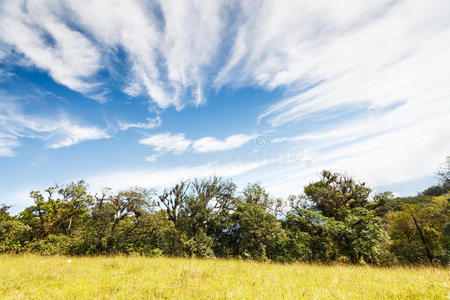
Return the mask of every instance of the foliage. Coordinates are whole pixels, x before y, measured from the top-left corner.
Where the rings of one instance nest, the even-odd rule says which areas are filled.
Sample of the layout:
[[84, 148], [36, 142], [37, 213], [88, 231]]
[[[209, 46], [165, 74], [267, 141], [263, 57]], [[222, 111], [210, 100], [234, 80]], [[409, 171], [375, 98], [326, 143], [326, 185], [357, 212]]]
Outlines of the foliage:
[[233, 225], [231, 230], [232, 238], [236, 247], [235, 254], [241, 257], [260, 260], [264, 260], [268, 258], [275, 259], [281, 254], [279, 251], [286, 239], [286, 235], [280, 224], [273, 215], [269, 214], [259, 205], [248, 203], [241, 203], [231, 217], [233, 221]]
[[75, 227], [77, 223], [81, 223], [83, 216], [87, 216], [88, 208], [92, 201], [92, 196], [88, 194], [86, 185], [84, 181], [80, 181], [68, 185], [64, 187], [60, 187], [56, 185], [49, 188], [46, 191], [47, 198], [38, 191], [33, 191], [29, 194], [36, 204], [28, 208], [20, 214], [19, 218], [25, 224], [29, 225], [33, 230], [42, 239], [51, 234], [70, 234]]
[[387, 236], [379, 218], [375, 216], [373, 212], [361, 207], [357, 207], [353, 209], [344, 208], [339, 214], [345, 215], [342, 221], [333, 221], [328, 223], [328, 227], [332, 237], [338, 249], [339, 254], [351, 260], [351, 262], [356, 263], [363, 261], [371, 263], [380, 263], [381, 258], [384, 254], [382, 250], [382, 246], [387, 240]]
[[413, 262], [436, 262], [444, 264], [449, 264], [448, 232], [446, 232], [449, 222], [449, 209], [450, 193], [439, 197], [431, 198], [429, 202], [422, 204], [415, 204], [405, 203], [401, 211], [394, 211], [389, 213], [387, 217], [389, 225], [389, 233], [392, 239], [391, 250], [397, 256], [400, 261], [412, 263]]
[[371, 189], [365, 186], [365, 183], [356, 183], [353, 178], [338, 173], [334, 173], [327, 171], [323, 171], [320, 180], [305, 187], [305, 195], [307, 196], [307, 200], [311, 202], [315, 208], [321, 211], [324, 216], [340, 219], [339, 210], [343, 207], [353, 208], [357, 207], [361, 207], [367, 204], [368, 202]]
[[30, 227], [24, 224], [19, 221], [12, 219], [8, 219], [0, 221], [0, 252], [18, 252], [23, 251], [26, 240], [27, 235], [30, 230]]
[[442, 169], [440, 173], [441, 181], [437, 188], [433, 187], [416, 196], [399, 198], [386, 191], [370, 197], [371, 189], [349, 176], [324, 170], [319, 180], [306, 186], [303, 194], [289, 197], [286, 203], [272, 196], [260, 184], [250, 184], [239, 193], [235, 184], [230, 180], [215, 176], [207, 178], [182, 181], [158, 194], [153, 190], [133, 188], [115, 192], [107, 188], [100, 194], [90, 195], [86, 182], [80, 181], [63, 186], [54, 185], [43, 192], [33, 191], [29, 194], [35, 203], [15, 216], [9, 215], [8, 206], [0, 206], [0, 252], [30, 252], [48, 255], [81, 255], [118, 254], [152, 256], [205, 257], [235, 257], [258, 260], [270, 260], [282, 262], [302, 261], [331, 263], [335, 261], [353, 263], [389, 265], [396, 263], [426, 263], [446, 265], [450, 263], [450, 235], [449, 208], [450, 194], [441, 194], [448, 184], [448, 170]]

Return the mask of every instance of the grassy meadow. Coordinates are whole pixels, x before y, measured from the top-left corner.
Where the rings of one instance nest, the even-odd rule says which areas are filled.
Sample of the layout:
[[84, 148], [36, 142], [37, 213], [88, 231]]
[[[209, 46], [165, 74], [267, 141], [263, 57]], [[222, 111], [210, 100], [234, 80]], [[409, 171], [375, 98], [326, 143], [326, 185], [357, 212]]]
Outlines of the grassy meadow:
[[225, 298], [234, 299], [449, 299], [450, 281], [450, 271], [442, 268], [420, 267], [401, 267], [383, 268], [364, 266], [334, 265], [288, 264], [261, 263], [248, 261], [213, 259], [208, 260], [172, 258], [120, 257], [78, 257], [19, 255], [0, 255], [0, 299], [51, 299], [55, 298], [136, 299], [195, 299]]

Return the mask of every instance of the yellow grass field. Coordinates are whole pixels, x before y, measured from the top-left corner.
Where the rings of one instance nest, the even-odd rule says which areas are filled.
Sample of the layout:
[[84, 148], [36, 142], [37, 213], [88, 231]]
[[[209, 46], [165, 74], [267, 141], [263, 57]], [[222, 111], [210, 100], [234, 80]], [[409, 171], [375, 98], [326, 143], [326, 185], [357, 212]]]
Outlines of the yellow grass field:
[[7, 299], [154, 299], [286, 299], [450, 299], [450, 273], [448, 269], [423, 267], [404, 267], [382, 268], [365, 266], [290, 264], [261, 263], [245, 261], [213, 259], [208, 260], [173, 258], [119, 257], [50, 257], [30, 255], [0, 255], [0, 299]]

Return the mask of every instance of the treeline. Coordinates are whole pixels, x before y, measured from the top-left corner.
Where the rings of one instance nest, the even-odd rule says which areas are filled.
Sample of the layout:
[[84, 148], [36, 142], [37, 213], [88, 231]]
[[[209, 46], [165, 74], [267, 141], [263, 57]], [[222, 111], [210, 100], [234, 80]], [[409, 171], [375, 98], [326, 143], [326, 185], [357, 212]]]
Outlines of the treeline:
[[81, 181], [64, 186], [52, 186], [43, 193], [36, 191], [30, 193], [35, 204], [14, 216], [10, 215], [7, 206], [0, 206], [0, 252], [80, 255], [123, 254], [211, 257], [235, 257], [256, 260], [326, 262], [338, 261], [343, 262], [388, 265], [399, 263], [427, 263], [448, 265], [450, 261], [450, 233], [449, 212], [450, 190], [449, 169], [440, 172], [441, 183], [414, 197], [396, 198], [389, 191], [372, 196], [370, 188], [348, 176], [323, 170], [320, 180], [307, 185], [300, 196], [290, 196], [286, 201], [270, 196], [266, 190], [257, 184], [248, 185], [240, 194], [232, 181], [218, 177], [183, 181], [159, 194], [152, 190], [135, 188], [113, 193], [110, 189], [95, 195], [88, 194], [86, 182]]

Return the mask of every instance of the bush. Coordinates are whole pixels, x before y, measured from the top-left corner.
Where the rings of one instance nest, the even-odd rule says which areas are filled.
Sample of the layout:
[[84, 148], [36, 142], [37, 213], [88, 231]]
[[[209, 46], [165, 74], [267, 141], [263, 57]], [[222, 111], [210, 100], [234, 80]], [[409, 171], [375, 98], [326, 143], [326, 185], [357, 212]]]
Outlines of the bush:
[[268, 213], [258, 205], [245, 203], [238, 205], [236, 212], [231, 216], [234, 223], [232, 233], [236, 255], [247, 259], [266, 260], [267, 258], [276, 260], [280, 258], [287, 240], [287, 236], [280, 223], [274, 216]]
[[209, 257], [214, 257], [214, 253], [212, 249], [213, 243], [213, 239], [205, 234], [202, 230], [198, 234], [188, 239], [183, 238], [183, 242], [186, 253], [190, 256], [195, 257], [200, 257], [204, 258]]
[[14, 252], [14, 253], [22, 251], [28, 234], [31, 230], [30, 226], [25, 225], [19, 221], [11, 219], [12, 220], [7, 220], [0, 222], [0, 252]]
[[73, 239], [67, 236], [63, 235], [48, 235], [45, 239], [32, 242], [28, 244], [29, 251], [38, 253], [42, 255], [67, 255], [71, 254], [71, 248], [73, 248]]

